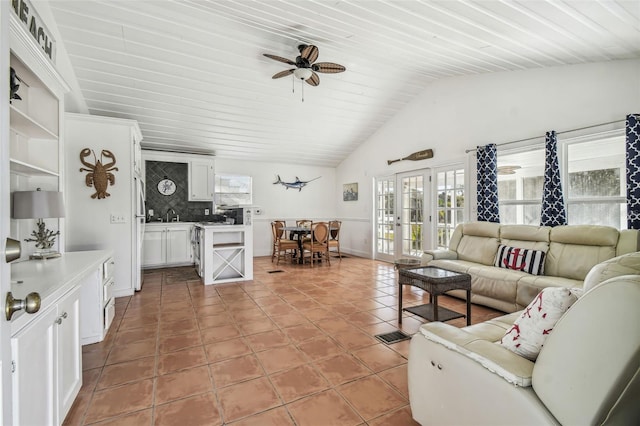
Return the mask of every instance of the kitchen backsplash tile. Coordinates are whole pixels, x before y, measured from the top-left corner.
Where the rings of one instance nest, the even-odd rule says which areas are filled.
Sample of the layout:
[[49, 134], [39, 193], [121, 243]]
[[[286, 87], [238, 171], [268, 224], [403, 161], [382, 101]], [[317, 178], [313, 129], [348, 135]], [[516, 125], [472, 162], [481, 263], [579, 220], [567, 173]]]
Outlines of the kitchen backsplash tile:
[[[147, 161], [145, 181], [146, 185], [146, 197], [147, 221], [156, 221], [160, 218], [166, 221], [166, 214], [171, 209], [175, 210], [176, 214], [180, 216], [180, 221], [188, 222], [209, 221], [224, 221], [223, 217], [213, 214], [212, 202], [192, 202], [188, 201], [188, 164], [184, 163], [177, 163], [154, 161]], [[171, 195], [163, 195], [158, 190], [158, 183], [165, 178], [171, 179], [176, 185], [176, 191]], [[151, 208], [154, 212], [154, 215], [150, 217], [148, 213]], [[209, 209], [209, 215], [205, 215], [205, 209]]]

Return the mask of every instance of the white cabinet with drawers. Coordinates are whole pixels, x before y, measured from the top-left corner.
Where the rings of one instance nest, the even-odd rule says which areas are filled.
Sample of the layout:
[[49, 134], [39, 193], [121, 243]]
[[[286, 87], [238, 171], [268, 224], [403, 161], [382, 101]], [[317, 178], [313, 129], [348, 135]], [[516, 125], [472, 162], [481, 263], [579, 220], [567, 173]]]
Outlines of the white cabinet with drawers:
[[106, 292], [104, 285], [113, 274], [112, 253], [107, 251], [84, 251], [80, 252], [67, 252], [59, 258], [46, 260], [35, 260], [13, 264], [11, 274], [11, 293], [17, 299], [25, 299], [28, 293], [35, 292], [41, 296], [41, 309], [31, 315], [21, 310], [14, 313], [10, 319], [11, 337], [11, 347], [13, 418], [11, 424], [20, 425], [61, 425], [78, 393], [82, 383], [82, 356], [81, 341], [85, 343], [102, 340], [107, 331], [109, 306], [113, 306], [113, 297], [108, 303], [102, 299]]
[[115, 264], [113, 257], [109, 257], [97, 268], [85, 277], [82, 282], [81, 307], [81, 317], [82, 319], [80, 328], [81, 340], [82, 345], [90, 344], [102, 341], [106, 335], [115, 314], [115, 308], [113, 295]]

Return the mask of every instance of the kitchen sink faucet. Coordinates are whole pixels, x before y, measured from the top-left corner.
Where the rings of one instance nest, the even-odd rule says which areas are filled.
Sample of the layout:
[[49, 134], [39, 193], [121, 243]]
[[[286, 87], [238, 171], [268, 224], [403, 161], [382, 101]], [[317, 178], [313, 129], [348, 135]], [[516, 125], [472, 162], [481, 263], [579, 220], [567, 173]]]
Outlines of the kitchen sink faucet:
[[170, 222], [172, 221], [170, 215], [170, 211], [172, 215], [176, 215], [176, 211], [172, 208], [169, 208], [166, 213], [166, 222]]

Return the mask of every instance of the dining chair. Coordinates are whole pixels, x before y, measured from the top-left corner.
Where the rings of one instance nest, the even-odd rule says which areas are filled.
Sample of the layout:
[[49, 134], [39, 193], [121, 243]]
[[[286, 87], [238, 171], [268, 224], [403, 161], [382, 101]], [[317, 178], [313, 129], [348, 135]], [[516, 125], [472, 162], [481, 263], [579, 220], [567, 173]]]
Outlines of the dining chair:
[[329, 234], [328, 245], [330, 252], [332, 248], [337, 248], [338, 258], [342, 259], [340, 248], [340, 241], [339, 239], [340, 235], [341, 221], [335, 220], [329, 222]]
[[[313, 221], [311, 220], [301, 219], [303, 220], [296, 220], [296, 226], [298, 227], [302, 227], [306, 228], [311, 229], [313, 225]], [[310, 237], [311, 236], [305, 236], [299, 235], [298, 238], [302, 238], [302, 241], [305, 242], [309, 241]]]
[[303, 241], [303, 254], [308, 251], [309, 253], [310, 264], [313, 268], [314, 260], [319, 260], [326, 259], [328, 265], [330, 265], [330, 260], [328, 248], [329, 230], [329, 225], [325, 222], [314, 222], [312, 226], [311, 235], [308, 241]]
[[271, 221], [273, 242], [272, 262], [277, 257], [277, 265], [279, 265], [280, 258], [289, 255], [293, 258], [298, 250], [298, 242], [284, 238], [284, 231], [285, 221]]
[[[272, 238], [272, 252], [271, 259], [272, 263], [275, 258], [277, 250], [277, 240], [276, 238]], [[282, 224], [282, 227], [286, 226], [286, 222], [284, 221], [277, 220], [271, 222], [272, 232], [272, 236], [274, 231], [273, 229], [274, 225], [275, 224]], [[279, 232], [279, 238], [282, 238], [285, 234], [283, 229], [282, 232]]]

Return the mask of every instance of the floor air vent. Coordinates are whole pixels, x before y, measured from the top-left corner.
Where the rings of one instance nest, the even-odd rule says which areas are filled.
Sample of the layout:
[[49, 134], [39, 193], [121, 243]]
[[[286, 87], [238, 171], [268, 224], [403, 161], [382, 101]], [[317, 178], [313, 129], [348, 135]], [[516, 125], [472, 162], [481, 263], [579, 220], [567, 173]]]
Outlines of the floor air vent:
[[283, 270], [274, 270], [270, 271], [268, 271], [266, 272], [270, 274], [275, 273], [281, 273], [285, 271]]
[[401, 331], [392, 332], [383, 334], [375, 335], [375, 337], [381, 341], [386, 344], [391, 344], [412, 338], [410, 336]]

